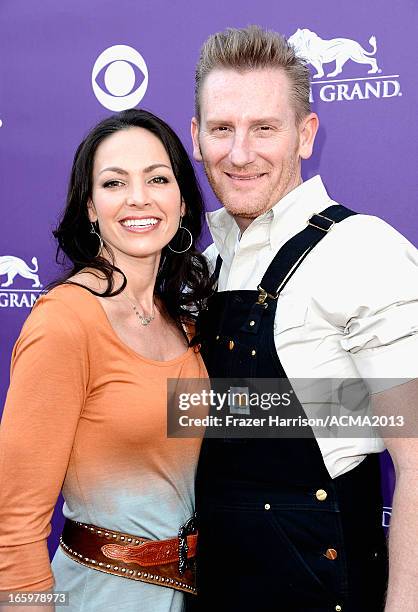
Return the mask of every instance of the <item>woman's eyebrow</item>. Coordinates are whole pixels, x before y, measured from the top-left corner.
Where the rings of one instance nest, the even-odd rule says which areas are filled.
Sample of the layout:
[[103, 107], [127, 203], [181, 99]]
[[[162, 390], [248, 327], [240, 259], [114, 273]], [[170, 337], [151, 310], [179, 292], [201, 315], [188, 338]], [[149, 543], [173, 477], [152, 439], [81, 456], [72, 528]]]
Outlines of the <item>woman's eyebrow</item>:
[[127, 173], [126, 171], [121, 168], [117, 167], [106, 167], [99, 172], [99, 175], [103, 173], [103, 172], [110, 171], [120, 174], [126, 175]]
[[[163, 163], [155, 163], [151, 165], [144, 168], [143, 172], [145, 173], [149, 173], [160, 167], [164, 167], [170, 170], [171, 172], [171, 167]], [[113, 167], [107, 167], [103, 169], [99, 172], [99, 175], [107, 171], [109, 171], [124, 175], [128, 175], [128, 172], [119, 167], [115, 167], [111, 166]]]

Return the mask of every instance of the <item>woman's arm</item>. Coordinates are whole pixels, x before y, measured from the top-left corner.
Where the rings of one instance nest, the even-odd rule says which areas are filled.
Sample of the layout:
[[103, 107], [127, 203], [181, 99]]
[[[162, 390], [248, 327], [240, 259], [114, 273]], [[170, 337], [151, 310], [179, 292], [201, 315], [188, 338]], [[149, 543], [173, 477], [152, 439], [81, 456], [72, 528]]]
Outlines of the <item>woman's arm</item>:
[[31, 591], [43, 591], [52, 588], [54, 584], [47, 547], [47, 538], [51, 530], [50, 523], [54, 507], [65, 477], [78, 422], [85, 400], [89, 377], [86, 333], [75, 309], [62, 298], [62, 289], [40, 299], [25, 324], [13, 351], [11, 369], [11, 380], [0, 428], [0, 591], [20, 590]]

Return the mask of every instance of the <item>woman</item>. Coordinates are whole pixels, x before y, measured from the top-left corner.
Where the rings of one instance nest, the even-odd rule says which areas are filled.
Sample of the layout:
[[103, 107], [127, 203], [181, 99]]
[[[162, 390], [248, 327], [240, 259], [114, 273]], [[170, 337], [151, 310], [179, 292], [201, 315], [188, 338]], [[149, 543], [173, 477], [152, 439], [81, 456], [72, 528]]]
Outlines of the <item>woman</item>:
[[[13, 352], [11, 378], [0, 434], [0, 590], [50, 590], [55, 582], [55, 591], [69, 591], [69, 611], [119, 610], [149, 612], [182, 610], [184, 593], [193, 593], [192, 559], [196, 540], [183, 529], [180, 560], [177, 535], [194, 513], [194, 477], [200, 440], [166, 438], [167, 379], [207, 377], [201, 357], [188, 346], [191, 313], [199, 310], [210, 290], [208, 267], [194, 247], [201, 230], [203, 202], [190, 160], [176, 135], [162, 120], [143, 110], [130, 110], [104, 120], [92, 130], [78, 148], [73, 165], [66, 210], [55, 234], [60, 248], [73, 265], [68, 275], [39, 299], [24, 326]], [[65, 499], [66, 526], [51, 568], [46, 544], [52, 512], [61, 488]]]

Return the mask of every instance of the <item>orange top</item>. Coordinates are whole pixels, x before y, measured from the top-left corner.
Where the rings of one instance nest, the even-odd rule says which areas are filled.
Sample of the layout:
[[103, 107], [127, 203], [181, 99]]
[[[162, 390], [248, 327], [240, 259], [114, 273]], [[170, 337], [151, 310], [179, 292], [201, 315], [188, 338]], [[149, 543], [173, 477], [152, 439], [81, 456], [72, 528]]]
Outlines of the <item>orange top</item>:
[[98, 300], [87, 289], [63, 284], [38, 300], [25, 323], [12, 355], [11, 380], [0, 430], [0, 590], [20, 589], [43, 590], [54, 585], [47, 547], [51, 516], [61, 488], [65, 499], [63, 513], [71, 519], [155, 539], [172, 538], [194, 511], [194, 476], [201, 440], [167, 438], [167, 378], [205, 378], [207, 374], [200, 356], [190, 349], [177, 358], [164, 362], [147, 359], [137, 354], [118, 338]]

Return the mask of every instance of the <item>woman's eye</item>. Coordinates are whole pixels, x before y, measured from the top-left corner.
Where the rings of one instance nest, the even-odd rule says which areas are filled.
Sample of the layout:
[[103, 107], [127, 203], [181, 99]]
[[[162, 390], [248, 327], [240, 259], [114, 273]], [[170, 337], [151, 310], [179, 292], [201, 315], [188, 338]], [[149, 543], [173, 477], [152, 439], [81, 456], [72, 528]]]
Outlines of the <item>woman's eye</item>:
[[117, 187], [118, 186], [123, 185], [123, 182], [118, 180], [109, 180], [104, 183], [103, 186], [105, 188]]
[[150, 182], [156, 184], [164, 184], [169, 182], [167, 178], [163, 176], [156, 176], [151, 179]]

